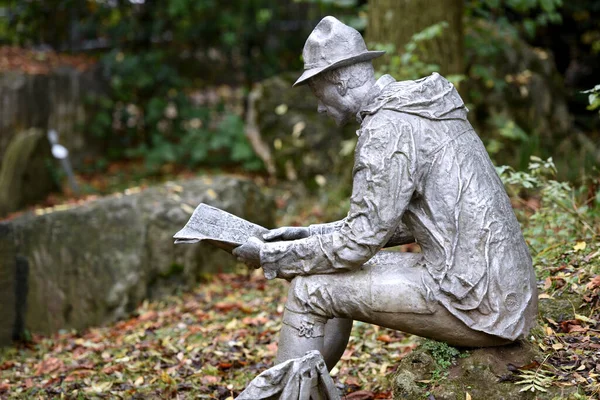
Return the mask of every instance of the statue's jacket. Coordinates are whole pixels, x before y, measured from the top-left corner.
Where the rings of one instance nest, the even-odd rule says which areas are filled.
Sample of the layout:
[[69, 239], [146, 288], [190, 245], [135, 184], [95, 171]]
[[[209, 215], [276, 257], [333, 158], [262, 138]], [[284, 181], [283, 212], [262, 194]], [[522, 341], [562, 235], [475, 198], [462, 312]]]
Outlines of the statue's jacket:
[[388, 75], [379, 79], [357, 115], [360, 123], [353, 175], [353, 191], [349, 213], [344, 220], [320, 226], [311, 237], [295, 241], [268, 243], [261, 249], [261, 265], [279, 268], [281, 276], [332, 273], [357, 269], [376, 254], [392, 238], [414, 238], [421, 247], [423, 256], [421, 263], [428, 273], [424, 274], [423, 283], [430, 297], [434, 298], [455, 316], [473, 329], [513, 340], [526, 334], [534, 323], [537, 304], [536, 281], [528, 249], [504, 188], [481, 141], [467, 119], [467, 109], [453, 85], [436, 73], [416, 81], [397, 82]]

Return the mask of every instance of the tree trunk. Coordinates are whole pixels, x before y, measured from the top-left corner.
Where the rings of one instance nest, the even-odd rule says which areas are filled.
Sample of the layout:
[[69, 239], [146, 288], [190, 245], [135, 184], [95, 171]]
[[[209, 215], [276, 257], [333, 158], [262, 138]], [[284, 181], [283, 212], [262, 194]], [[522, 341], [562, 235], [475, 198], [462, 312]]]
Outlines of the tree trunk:
[[[369, 0], [367, 38], [367, 43], [391, 43], [395, 45], [397, 53], [403, 53], [405, 45], [413, 35], [430, 26], [443, 21], [447, 22], [448, 26], [441, 35], [426, 42], [426, 54], [419, 54], [424, 61], [440, 65], [440, 74], [462, 74], [464, 70], [463, 19], [463, 0]], [[386, 57], [382, 57], [380, 62], [386, 62]]]

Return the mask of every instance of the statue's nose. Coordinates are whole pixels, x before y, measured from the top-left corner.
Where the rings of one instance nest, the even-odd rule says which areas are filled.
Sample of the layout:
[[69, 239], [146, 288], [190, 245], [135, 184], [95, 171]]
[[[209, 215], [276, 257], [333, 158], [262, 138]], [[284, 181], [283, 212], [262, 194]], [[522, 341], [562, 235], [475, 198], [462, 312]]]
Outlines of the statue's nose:
[[327, 109], [319, 100], [317, 108], [318, 113], [320, 113], [322, 114], [327, 112]]

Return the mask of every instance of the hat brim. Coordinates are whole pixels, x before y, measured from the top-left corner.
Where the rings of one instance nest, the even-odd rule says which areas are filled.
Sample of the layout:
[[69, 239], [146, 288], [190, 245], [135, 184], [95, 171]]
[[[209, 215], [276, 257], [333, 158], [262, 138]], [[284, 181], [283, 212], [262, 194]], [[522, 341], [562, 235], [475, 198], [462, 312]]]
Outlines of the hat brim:
[[378, 57], [382, 56], [386, 51], [368, 51], [363, 53], [347, 58], [337, 61], [327, 66], [318, 68], [314, 68], [306, 70], [303, 73], [293, 85], [293, 87], [302, 85], [307, 83], [309, 79], [319, 74], [333, 69], [338, 68], [352, 64], [371, 60]]

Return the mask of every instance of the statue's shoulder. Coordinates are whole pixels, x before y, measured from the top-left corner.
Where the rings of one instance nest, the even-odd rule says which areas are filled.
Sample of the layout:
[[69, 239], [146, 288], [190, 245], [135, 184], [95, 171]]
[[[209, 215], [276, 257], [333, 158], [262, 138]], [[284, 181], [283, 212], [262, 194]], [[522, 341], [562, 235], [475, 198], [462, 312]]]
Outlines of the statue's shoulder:
[[426, 118], [430, 120], [446, 120], [450, 119], [467, 121], [466, 115], [468, 111], [453, 84], [436, 72], [431, 75], [417, 80], [398, 81], [393, 82], [384, 87], [378, 96], [366, 107], [361, 112], [363, 118], [367, 115], [372, 115], [384, 109]]

